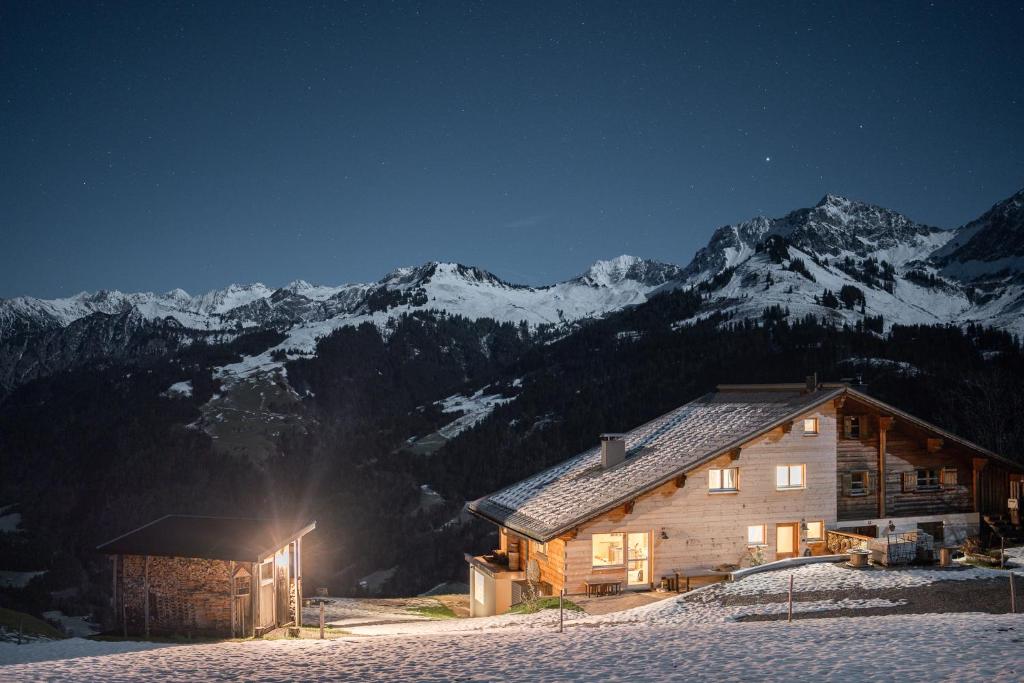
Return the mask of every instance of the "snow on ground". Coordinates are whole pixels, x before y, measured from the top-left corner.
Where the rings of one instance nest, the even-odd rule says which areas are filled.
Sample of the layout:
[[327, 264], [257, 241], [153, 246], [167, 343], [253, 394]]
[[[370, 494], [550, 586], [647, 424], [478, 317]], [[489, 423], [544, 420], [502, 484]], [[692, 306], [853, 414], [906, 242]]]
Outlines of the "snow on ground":
[[484, 387], [470, 396], [455, 394], [437, 403], [442, 407], [442, 413], [462, 413], [462, 415], [439, 430], [440, 434], [447, 439], [451, 439], [466, 430], [476, 425], [485, 418], [498, 406], [513, 401], [514, 397], [504, 397], [499, 393], [487, 395], [483, 393], [488, 387]]
[[[87, 658], [100, 658], [108, 655], [150, 650], [167, 647], [166, 644], [135, 641], [95, 641], [77, 637], [61, 640], [39, 640], [26, 644], [0, 643], [0, 666], [23, 663], [40, 662], [49, 662], [53, 660]], [[1, 668], [0, 673], [0, 680], [11, 680], [13, 669]], [[72, 673], [69, 678], [77, 678]]]
[[101, 632], [97, 625], [87, 620], [87, 618], [82, 616], [70, 616], [63, 614], [61, 610], [45, 611], [42, 615], [47, 621], [59, 623], [64, 633], [74, 637], [83, 637], [95, 634]]
[[[0, 670], [3, 680], [162, 681], [226, 680], [269, 681], [302, 680], [380, 681], [483, 681], [506, 680], [559, 681], [763, 680], [773, 678], [834, 681], [862, 680], [1015, 682], [1024, 678], [1024, 616], [968, 613], [781, 622], [712, 624], [681, 630], [676, 627], [598, 629], [572, 628], [563, 633], [514, 630], [500, 633], [332, 640], [265, 640], [167, 647], [150, 646], [144, 651], [114, 653], [116, 647], [140, 646], [126, 643], [92, 643], [92, 656], [9, 666]], [[21, 648], [73, 648], [75, 640]], [[956, 647], [951, 645], [940, 633], [956, 633]]]
[[43, 575], [46, 571], [20, 571], [0, 570], [0, 587], [19, 588], [24, 588], [33, 578]]
[[171, 397], [176, 396], [191, 397], [193, 394], [193, 389], [192, 380], [173, 383], [163, 394]]
[[745, 596], [787, 593], [790, 574], [794, 576], [794, 588], [796, 592], [851, 589], [874, 590], [922, 586], [941, 581], [959, 581], [1005, 577], [1005, 571], [972, 567], [960, 569], [932, 568], [876, 568], [853, 570], [836, 563], [820, 563], [801, 566], [790, 570], [784, 569], [749, 575], [739, 581], [721, 585], [724, 595], [741, 595]]
[[15, 512], [6, 514], [0, 515], [0, 532], [17, 532], [21, 523], [21, 514]]

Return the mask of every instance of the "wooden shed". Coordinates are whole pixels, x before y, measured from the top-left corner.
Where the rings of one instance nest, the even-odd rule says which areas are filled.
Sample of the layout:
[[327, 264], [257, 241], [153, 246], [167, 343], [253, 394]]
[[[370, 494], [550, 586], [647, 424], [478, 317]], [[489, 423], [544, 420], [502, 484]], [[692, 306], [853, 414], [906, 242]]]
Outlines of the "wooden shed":
[[243, 637], [257, 636], [279, 627], [300, 625], [302, 598], [302, 536], [315, 529], [315, 521], [254, 519], [200, 516], [168, 515], [101, 545], [96, 549], [113, 557], [113, 608], [124, 633], [175, 633]]

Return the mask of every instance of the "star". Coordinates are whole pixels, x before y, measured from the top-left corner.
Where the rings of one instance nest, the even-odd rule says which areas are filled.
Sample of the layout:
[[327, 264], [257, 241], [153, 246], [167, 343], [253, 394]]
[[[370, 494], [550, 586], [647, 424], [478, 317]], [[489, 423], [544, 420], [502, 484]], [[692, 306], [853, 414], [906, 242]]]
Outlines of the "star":
[[771, 161], [771, 157], [770, 156], [766, 156], [765, 158], [765, 162], [767, 163]]

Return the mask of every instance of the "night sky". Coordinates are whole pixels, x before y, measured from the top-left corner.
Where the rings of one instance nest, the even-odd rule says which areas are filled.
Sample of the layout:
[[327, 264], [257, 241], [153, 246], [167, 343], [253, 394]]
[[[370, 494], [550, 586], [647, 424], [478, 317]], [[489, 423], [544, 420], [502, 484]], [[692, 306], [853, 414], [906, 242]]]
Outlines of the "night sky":
[[573, 276], [594, 260], [627, 253], [685, 264], [718, 225], [811, 205], [828, 191], [898, 209], [919, 221], [952, 228], [1024, 186], [1024, 7], [1021, 3], [773, 3], [563, 3], [549, 2], [316, 4], [1, 2], [0, 13], [0, 295], [63, 296], [94, 289], [203, 291], [239, 281], [282, 285], [297, 278], [329, 284], [377, 279], [394, 267], [437, 259], [478, 265], [516, 282], [545, 283]]

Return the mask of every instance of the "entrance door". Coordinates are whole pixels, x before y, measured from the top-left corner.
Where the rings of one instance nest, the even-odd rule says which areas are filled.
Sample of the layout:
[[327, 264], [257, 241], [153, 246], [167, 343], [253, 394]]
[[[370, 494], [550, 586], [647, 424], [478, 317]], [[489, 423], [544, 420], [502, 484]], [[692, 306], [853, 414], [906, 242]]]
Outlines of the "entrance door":
[[260, 564], [259, 569], [259, 619], [258, 626], [263, 629], [272, 628], [276, 625], [275, 605], [276, 599], [274, 587], [275, 583], [274, 576], [274, 559], [272, 555]]
[[651, 585], [649, 561], [649, 533], [627, 533], [627, 587], [637, 588]]
[[777, 533], [776, 552], [776, 559], [783, 559], [797, 556], [798, 544], [798, 535], [799, 523], [781, 523], [776, 526]]

